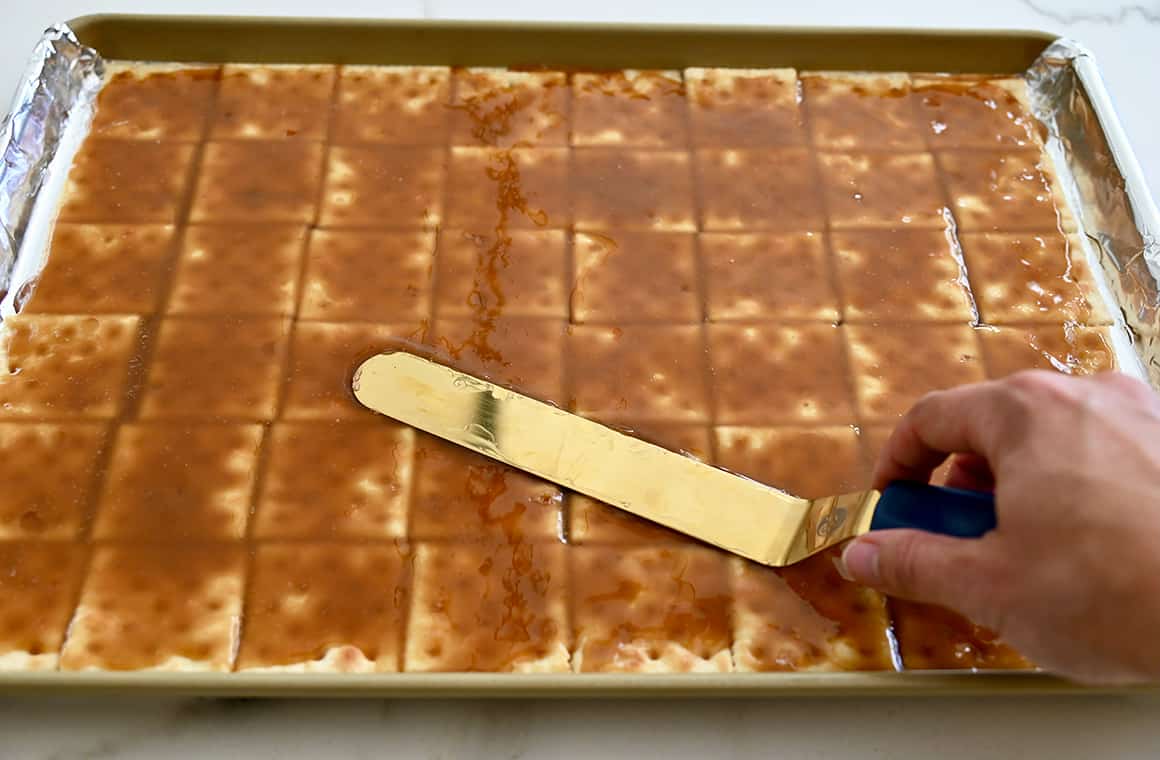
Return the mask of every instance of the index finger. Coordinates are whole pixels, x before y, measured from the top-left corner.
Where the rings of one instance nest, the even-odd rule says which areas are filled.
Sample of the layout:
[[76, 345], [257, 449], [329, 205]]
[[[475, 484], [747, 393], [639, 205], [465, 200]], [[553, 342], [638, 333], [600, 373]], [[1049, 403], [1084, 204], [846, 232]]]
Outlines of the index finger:
[[929, 481], [932, 472], [951, 454], [966, 453], [977, 455], [990, 462], [995, 453], [995, 443], [999, 438], [1002, 416], [999, 412], [1001, 387], [998, 382], [989, 381], [930, 393], [919, 400], [902, 418], [879, 455], [873, 480], [875, 488], [882, 489], [895, 480]]

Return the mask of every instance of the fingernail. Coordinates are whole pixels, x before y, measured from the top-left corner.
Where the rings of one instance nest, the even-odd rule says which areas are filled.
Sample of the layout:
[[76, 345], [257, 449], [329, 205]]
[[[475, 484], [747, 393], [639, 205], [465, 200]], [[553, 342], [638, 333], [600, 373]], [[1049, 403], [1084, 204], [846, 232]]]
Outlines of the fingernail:
[[855, 540], [847, 545], [843, 551], [838, 564], [838, 570], [844, 579], [869, 584], [873, 584], [878, 580], [879, 568], [879, 547], [872, 542]]

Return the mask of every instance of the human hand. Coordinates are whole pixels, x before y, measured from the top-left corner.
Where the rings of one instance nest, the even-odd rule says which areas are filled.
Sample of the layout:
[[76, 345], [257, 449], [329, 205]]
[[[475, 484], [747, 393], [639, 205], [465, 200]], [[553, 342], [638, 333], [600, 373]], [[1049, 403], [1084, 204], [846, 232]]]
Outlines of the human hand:
[[979, 539], [958, 539], [910, 530], [892, 530], [870, 533], [848, 544], [842, 556], [846, 575], [892, 596], [947, 606], [996, 632], [1042, 668], [1090, 683], [1127, 683], [1160, 680], [1160, 497], [1160, 397], [1143, 383], [1116, 372], [1083, 379], [1032, 370], [998, 380], [928, 394], [905, 415], [880, 455], [875, 474], [875, 488], [896, 480], [929, 481], [932, 470], [953, 455], [947, 486], [995, 492], [998, 528]]

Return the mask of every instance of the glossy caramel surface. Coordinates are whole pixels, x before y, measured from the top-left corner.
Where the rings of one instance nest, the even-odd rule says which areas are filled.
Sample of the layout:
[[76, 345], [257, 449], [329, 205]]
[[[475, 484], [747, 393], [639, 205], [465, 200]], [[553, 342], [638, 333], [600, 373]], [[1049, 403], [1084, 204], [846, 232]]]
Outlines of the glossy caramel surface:
[[892, 601], [840, 579], [830, 553], [786, 569], [764, 569], [367, 412], [349, 392], [353, 368], [380, 350], [412, 350], [805, 498], [864, 488], [892, 423], [922, 392], [1038, 366], [1077, 374], [1115, 368], [1105, 309], [1016, 80], [707, 69], [604, 72], [516, 71], [411, 67], [229, 66], [218, 68], [113, 67], [91, 133], [74, 162], [45, 272], [9, 323], [0, 399], [0, 668], [355, 671], [762, 671], [1028, 667], [1021, 657], [953, 613]]

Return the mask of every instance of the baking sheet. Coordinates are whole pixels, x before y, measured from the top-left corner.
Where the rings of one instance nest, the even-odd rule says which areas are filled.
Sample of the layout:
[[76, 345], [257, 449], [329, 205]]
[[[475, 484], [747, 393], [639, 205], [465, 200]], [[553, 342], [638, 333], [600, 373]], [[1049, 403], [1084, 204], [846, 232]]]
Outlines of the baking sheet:
[[[462, 24], [352, 24], [104, 18], [75, 23], [81, 42], [92, 42], [109, 57], [150, 60], [423, 63], [472, 65], [538, 63], [566, 66], [795, 66], [804, 68], [992, 71], [1009, 73], [1026, 69], [1049, 39], [1041, 35], [996, 35], [745, 30], [658, 29], [609, 27], [514, 27]], [[1122, 308], [1117, 352], [1123, 366], [1142, 375], [1146, 366], [1154, 385], [1159, 385], [1155, 229], [1157, 215], [1130, 150], [1122, 140], [1090, 56], [1071, 43], [1057, 41], [1031, 70], [1041, 120], [1052, 130], [1048, 148], [1064, 171], [1073, 207], [1082, 210], [1084, 232], [1107, 280], [1103, 287]], [[0, 682], [12, 687], [105, 689], [152, 688], [189, 693], [277, 694], [509, 694], [521, 696], [563, 694], [831, 693], [837, 691], [960, 693], [967, 691], [1038, 691], [1070, 688], [1045, 675], [998, 673], [760, 674], [632, 676], [611, 675], [397, 674], [374, 676], [112, 673], [0, 674]], [[12, 282], [3, 304], [17, 311], [19, 294], [40, 269], [64, 171], [46, 170], [36, 189], [26, 188], [25, 197], [36, 202], [1, 220], [18, 253], [7, 270]], [[42, 129], [40, 142], [24, 149], [38, 152], [43, 166], [66, 167], [86, 125], [91, 93], [81, 86], [61, 89], [72, 100], [72, 119], [55, 130]], [[75, 66], [92, 66], [80, 79], [99, 73], [100, 58], [83, 49], [66, 27], [52, 29], [47, 38], [68, 41]], [[457, 46], [467, 38], [487, 37], [491, 45]], [[156, 39], [179, 39], [179, 43], [159, 51]], [[1102, 139], [1087, 139], [1096, 126]], [[893, 51], [884, 56], [867, 54], [885, 49]]]

